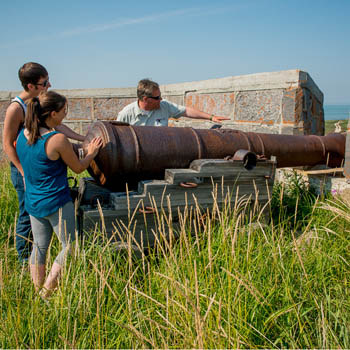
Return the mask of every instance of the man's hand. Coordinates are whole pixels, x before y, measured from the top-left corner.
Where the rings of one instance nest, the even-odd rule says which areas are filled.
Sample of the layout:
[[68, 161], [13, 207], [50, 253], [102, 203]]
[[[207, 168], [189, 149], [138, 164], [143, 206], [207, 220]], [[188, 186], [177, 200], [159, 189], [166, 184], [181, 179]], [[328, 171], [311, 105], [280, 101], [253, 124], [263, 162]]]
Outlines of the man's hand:
[[221, 122], [226, 120], [230, 120], [230, 118], [228, 117], [218, 116], [200, 111], [192, 107], [186, 107], [186, 112], [182, 115], [189, 118], [198, 119], [203, 119], [208, 121], [209, 120], [217, 123], [221, 123]]
[[230, 118], [228, 117], [219, 116], [215, 116], [213, 115], [211, 120], [214, 122], [220, 123], [226, 120], [230, 120]]

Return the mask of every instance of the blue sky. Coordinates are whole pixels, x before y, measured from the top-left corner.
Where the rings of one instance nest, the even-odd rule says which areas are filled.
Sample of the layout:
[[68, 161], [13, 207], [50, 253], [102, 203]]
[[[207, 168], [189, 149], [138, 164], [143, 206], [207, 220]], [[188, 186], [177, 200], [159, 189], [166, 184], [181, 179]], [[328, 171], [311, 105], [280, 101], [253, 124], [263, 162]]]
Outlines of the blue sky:
[[18, 68], [26, 61], [35, 61], [41, 63], [48, 69], [52, 86], [60, 89], [132, 87], [141, 79], [147, 77], [164, 84], [291, 69], [300, 69], [308, 72], [325, 95], [325, 104], [350, 104], [350, 0], [212, 0], [160, 1], [108, 0], [92, 1], [88, 0], [30, 1], [11, 0], [2, 2], [0, 16], [0, 90], [21, 90], [17, 75]]

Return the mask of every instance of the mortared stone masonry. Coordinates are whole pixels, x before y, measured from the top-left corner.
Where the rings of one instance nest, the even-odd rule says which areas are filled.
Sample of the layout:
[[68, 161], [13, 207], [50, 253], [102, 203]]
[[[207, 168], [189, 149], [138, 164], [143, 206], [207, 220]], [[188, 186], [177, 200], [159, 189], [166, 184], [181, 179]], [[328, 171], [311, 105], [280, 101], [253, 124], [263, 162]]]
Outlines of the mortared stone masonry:
[[[207, 113], [230, 117], [229, 121], [223, 123], [222, 127], [254, 132], [296, 135], [324, 135], [324, 123], [323, 94], [307, 72], [299, 70], [284, 71], [236, 76], [193, 82], [163, 85], [160, 86], [163, 98], [186, 106], [192, 106]], [[69, 102], [69, 112], [64, 123], [81, 134], [86, 134], [91, 123], [100, 120], [115, 120], [119, 111], [128, 104], [136, 100], [136, 87], [127, 88], [86, 89], [82, 90], [55, 90], [67, 97]], [[210, 128], [215, 123], [183, 118], [177, 120], [170, 120], [169, 125], [177, 127]], [[12, 98], [20, 92], [16, 91], [0, 91], [0, 130], [2, 135], [5, 112]], [[4, 157], [3, 151], [0, 158]]]

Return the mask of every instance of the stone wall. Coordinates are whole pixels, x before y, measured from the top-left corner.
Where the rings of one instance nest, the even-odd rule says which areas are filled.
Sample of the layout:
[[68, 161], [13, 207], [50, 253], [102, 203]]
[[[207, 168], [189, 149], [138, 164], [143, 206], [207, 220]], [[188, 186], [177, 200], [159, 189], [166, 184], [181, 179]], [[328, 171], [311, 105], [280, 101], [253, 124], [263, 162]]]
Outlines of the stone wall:
[[[255, 132], [287, 134], [309, 134], [324, 135], [324, 127], [323, 95], [308, 73], [298, 70], [285, 71], [237, 76], [193, 82], [165, 85], [161, 86], [162, 97], [176, 103], [197, 108], [208, 113], [230, 117], [230, 121], [224, 123], [223, 127]], [[86, 134], [90, 124], [98, 120], [115, 120], [119, 111], [125, 106], [136, 99], [136, 87], [131, 88], [95, 89], [73, 90], [55, 90], [67, 97], [69, 101], [69, 113], [64, 123], [81, 134]], [[20, 92], [0, 91], [0, 127], [1, 135], [6, 110], [12, 98]], [[212, 128], [213, 123], [184, 118], [177, 120], [171, 120], [169, 126], [191, 126], [195, 128]]]

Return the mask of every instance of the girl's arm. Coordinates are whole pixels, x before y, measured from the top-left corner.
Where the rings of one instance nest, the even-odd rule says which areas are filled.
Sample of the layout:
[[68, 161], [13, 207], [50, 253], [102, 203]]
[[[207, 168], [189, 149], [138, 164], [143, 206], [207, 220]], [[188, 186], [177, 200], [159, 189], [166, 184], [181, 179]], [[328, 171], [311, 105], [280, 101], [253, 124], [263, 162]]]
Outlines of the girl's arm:
[[47, 155], [50, 160], [56, 160], [60, 158], [64, 161], [66, 165], [76, 173], [80, 173], [86, 169], [97, 154], [99, 150], [102, 145], [102, 139], [98, 137], [93, 138], [89, 144], [86, 156], [80, 161], [73, 149], [72, 144], [68, 140], [66, 136], [60, 133], [54, 135], [47, 140], [46, 151]]

